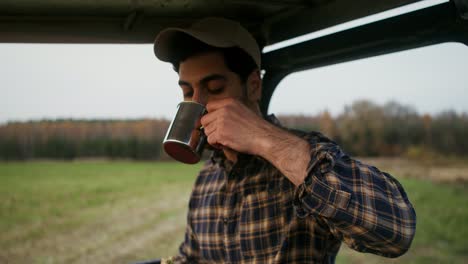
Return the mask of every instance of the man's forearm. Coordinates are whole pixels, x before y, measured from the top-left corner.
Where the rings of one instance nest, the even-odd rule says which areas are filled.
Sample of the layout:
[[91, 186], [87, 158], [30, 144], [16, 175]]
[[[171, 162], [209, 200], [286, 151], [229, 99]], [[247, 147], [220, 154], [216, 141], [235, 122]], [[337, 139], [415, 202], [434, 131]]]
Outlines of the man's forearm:
[[304, 181], [307, 171], [307, 167], [310, 161], [310, 146], [305, 140], [294, 135], [278, 127], [272, 126], [270, 132], [263, 137], [261, 147], [259, 148], [258, 155], [264, 158], [270, 162], [290, 180], [294, 185], [299, 186]]

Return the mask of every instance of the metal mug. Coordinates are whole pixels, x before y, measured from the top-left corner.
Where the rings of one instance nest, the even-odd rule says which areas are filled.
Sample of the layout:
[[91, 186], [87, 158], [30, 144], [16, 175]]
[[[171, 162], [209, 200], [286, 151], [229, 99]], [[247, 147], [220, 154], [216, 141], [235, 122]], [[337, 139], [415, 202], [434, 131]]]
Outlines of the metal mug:
[[163, 142], [163, 146], [166, 153], [174, 159], [187, 164], [194, 164], [200, 161], [203, 151], [207, 141], [206, 136], [201, 125], [201, 117], [207, 112], [205, 106], [196, 102], [185, 101], [180, 103], [179, 103], [177, 112], [168, 129]]

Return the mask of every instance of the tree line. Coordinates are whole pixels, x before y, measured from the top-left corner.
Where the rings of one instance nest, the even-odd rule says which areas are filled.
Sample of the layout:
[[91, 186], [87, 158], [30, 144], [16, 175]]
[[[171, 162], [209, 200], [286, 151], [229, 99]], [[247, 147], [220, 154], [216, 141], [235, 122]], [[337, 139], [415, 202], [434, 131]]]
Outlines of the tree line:
[[[403, 155], [418, 156], [433, 155], [468, 156], [468, 139], [465, 134], [468, 129], [468, 114], [449, 111], [442, 112], [435, 115], [420, 114], [411, 107], [393, 102], [381, 105], [366, 101], [357, 101], [344, 109], [342, 113], [335, 117], [326, 111], [314, 116], [294, 115], [283, 115], [277, 116], [284, 126], [307, 131], [319, 131], [335, 141], [349, 154], [361, 156], [399, 156]], [[162, 149], [162, 143], [169, 121], [162, 119], [143, 119], [141, 120], [48, 120], [24, 122], [11, 122], [0, 126], [0, 159], [5, 160], [52, 159], [67, 159], [105, 157], [114, 159], [127, 158], [138, 160], [154, 160], [167, 158]]]
[[0, 126], [0, 159], [7, 160], [49, 159], [65, 159], [107, 157], [114, 159], [127, 158], [139, 160], [152, 160], [161, 158], [162, 139], [169, 122], [165, 120], [157, 120], [145, 119], [143, 120], [48, 120], [24, 122], [15, 122]]
[[369, 101], [363, 100], [346, 107], [341, 114], [334, 118], [326, 111], [316, 116], [280, 116], [279, 118], [285, 126], [306, 130], [318, 130], [335, 141], [349, 154], [360, 156], [397, 156], [406, 155], [418, 157], [441, 155], [453, 157], [468, 155], [468, 138], [466, 137], [468, 129], [468, 115], [464, 113], [459, 114], [453, 111], [445, 111], [434, 115], [420, 114], [412, 107], [393, 102], [381, 105]]

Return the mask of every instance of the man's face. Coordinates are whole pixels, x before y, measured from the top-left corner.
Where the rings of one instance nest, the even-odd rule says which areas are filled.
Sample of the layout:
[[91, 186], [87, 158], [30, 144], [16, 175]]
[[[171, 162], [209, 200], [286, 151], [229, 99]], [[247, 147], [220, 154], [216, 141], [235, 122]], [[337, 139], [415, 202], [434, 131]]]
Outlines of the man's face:
[[242, 83], [240, 77], [229, 69], [226, 65], [222, 54], [218, 52], [208, 52], [193, 56], [180, 63], [179, 70], [179, 84], [182, 90], [184, 98], [184, 101], [194, 101], [205, 105], [210, 102], [216, 100], [228, 98], [235, 98], [244, 101], [245, 99], [245, 84]]

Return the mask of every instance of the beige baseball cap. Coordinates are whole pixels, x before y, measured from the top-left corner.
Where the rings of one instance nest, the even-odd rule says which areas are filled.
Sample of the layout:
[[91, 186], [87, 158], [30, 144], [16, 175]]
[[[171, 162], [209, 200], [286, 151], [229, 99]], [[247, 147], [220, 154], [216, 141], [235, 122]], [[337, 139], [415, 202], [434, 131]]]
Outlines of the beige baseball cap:
[[234, 47], [239, 47], [252, 57], [260, 70], [261, 66], [261, 53], [258, 44], [252, 35], [243, 27], [238, 22], [222, 18], [210, 17], [197, 21], [188, 28], [168, 28], [160, 32], [157, 36], [154, 43], [154, 51], [157, 58], [163, 61], [171, 62], [177, 51], [175, 47], [180, 47], [180, 45], [173, 45], [177, 35], [183, 33], [187, 34], [210, 46], [223, 48]]

